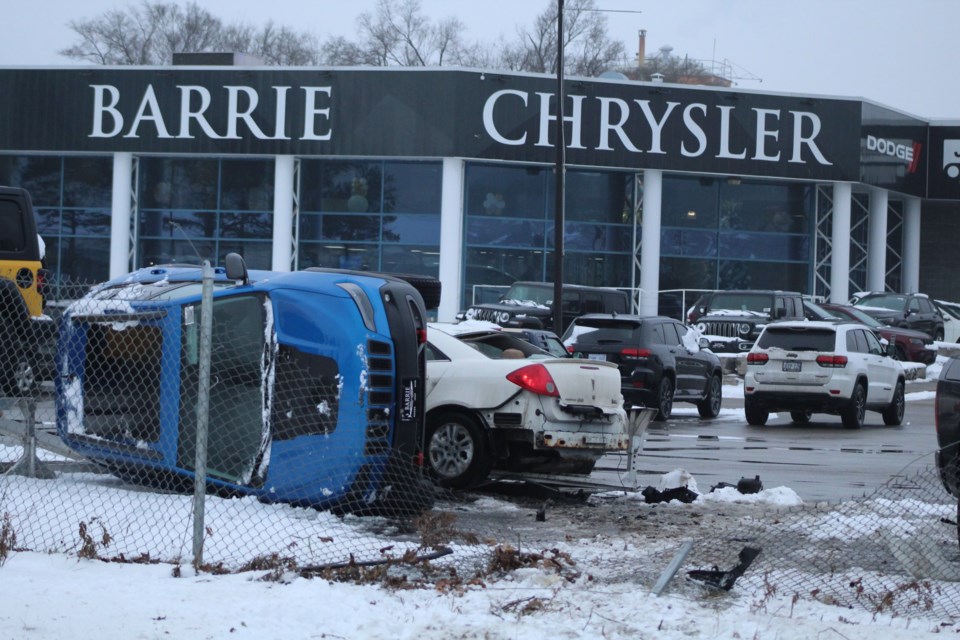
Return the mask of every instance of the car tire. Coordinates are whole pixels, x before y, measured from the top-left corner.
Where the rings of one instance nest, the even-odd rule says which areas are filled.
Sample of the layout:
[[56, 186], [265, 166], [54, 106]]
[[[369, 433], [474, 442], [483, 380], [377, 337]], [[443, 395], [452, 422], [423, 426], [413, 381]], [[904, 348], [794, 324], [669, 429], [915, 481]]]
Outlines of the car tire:
[[882, 412], [882, 416], [886, 426], [898, 426], [902, 424], [905, 411], [905, 397], [904, 382], [898, 379], [891, 402]]
[[934, 340], [937, 341], [941, 341], [941, 343], [944, 339], [944, 331], [941, 329], [937, 329], [934, 335]]
[[844, 427], [848, 429], [860, 429], [864, 424], [866, 409], [866, 391], [862, 382], [858, 382], [854, 387], [849, 404], [841, 411], [841, 418]]
[[806, 410], [800, 411], [791, 411], [790, 414], [792, 422], [796, 424], [809, 424], [811, 420], [812, 415], [812, 411]]
[[653, 420], [660, 421], [664, 421], [668, 420], [672, 412], [675, 388], [672, 378], [667, 375], [663, 375], [657, 387], [655, 398], [657, 413]]
[[430, 471], [440, 486], [452, 488], [466, 488], [483, 482], [489, 474], [492, 464], [488, 441], [485, 431], [476, 418], [465, 413], [457, 412], [445, 412], [428, 418], [426, 456]]
[[719, 415], [722, 402], [722, 379], [720, 375], [714, 375], [707, 381], [707, 394], [703, 401], [696, 405], [701, 418], [714, 418]]
[[761, 426], [765, 425], [769, 417], [769, 411], [756, 406], [751, 400], [746, 399], [744, 404], [746, 420], [751, 426]]

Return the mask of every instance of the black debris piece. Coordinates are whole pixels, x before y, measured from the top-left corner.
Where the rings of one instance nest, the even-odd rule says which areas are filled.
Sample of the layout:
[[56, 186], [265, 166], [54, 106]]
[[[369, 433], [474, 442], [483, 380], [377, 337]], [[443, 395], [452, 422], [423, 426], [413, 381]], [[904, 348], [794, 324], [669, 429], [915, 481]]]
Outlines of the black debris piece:
[[713, 492], [719, 489], [728, 488], [737, 488], [734, 484], [720, 481], [718, 484], [712, 486], [710, 491]]
[[739, 554], [740, 563], [728, 571], [722, 571], [715, 567], [713, 570], [691, 570], [687, 572], [688, 577], [707, 586], [728, 591], [732, 588], [735, 582], [746, 570], [760, 553], [762, 549], [754, 547], [744, 547]]
[[754, 479], [751, 479], [743, 477], [738, 481], [737, 486], [738, 491], [743, 494], [753, 494], [758, 493], [763, 490], [763, 485], [758, 474]]
[[699, 496], [699, 494], [691, 490], [686, 486], [667, 489], [662, 492], [651, 486], [647, 486], [641, 493], [648, 504], [667, 502], [674, 500], [679, 500], [685, 503], [693, 503]]

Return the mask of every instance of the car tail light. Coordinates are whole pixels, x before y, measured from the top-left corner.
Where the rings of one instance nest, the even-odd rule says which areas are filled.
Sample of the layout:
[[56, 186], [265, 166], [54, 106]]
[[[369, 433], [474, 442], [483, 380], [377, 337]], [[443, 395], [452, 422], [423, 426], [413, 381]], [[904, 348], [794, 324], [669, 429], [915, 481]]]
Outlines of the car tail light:
[[567, 352], [572, 354], [575, 350], [573, 345], [567, 345], [566, 348]]
[[507, 380], [524, 389], [540, 395], [559, 397], [559, 394], [555, 382], [547, 369], [541, 364], [532, 364], [513, 371], [506, 376]]
[[841, 355], [821, 355], [816, 358], [817, 364], [822, 367], [829, 368], [844, 368], [848, 361], [848, 357]]
[[768, 362], [769, 358], [768, 354], [764, 353], [759, 353], [751, 352], [747, 354], [747, 365], [764, 365]]
[[635, 348], [623, 348], [620, 353], [621, 357], [630, 358], [645, 358], [649, 357], [653, 354], [649, 349]]
[[424, 328], [417, 328], [416, 331], [417, 340], [419, 345], [424, 345], [427, 341], [427, 330]]

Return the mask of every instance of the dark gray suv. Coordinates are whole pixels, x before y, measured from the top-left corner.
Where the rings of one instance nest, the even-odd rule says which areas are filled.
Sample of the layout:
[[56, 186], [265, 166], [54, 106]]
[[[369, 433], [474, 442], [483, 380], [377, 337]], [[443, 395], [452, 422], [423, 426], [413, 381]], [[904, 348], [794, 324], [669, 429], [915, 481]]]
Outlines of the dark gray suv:
[[722, 368], [719, 358], [709, 350], [701, 349], [695, 333], [677, 320], [659, 316], [647, 317], [613, 314], [587, 314], [574, 319], [562, 339], [575, 357], [616, 363], [621, 373], [621, 390], [626, 408], [636, 405], [657, 408], [656, 420], [667, 420], [671, 415], [674, 402], [695, 403], [702, 418], [715, 418], [719, 413], [722, 402]]
[[937, 341], [944, 340], [944, 321], [939, 309], [925, 293], [870, 293], [857, 298], [853, 304], [882, 323], [894, 327], [899, 327], [924, 332]]

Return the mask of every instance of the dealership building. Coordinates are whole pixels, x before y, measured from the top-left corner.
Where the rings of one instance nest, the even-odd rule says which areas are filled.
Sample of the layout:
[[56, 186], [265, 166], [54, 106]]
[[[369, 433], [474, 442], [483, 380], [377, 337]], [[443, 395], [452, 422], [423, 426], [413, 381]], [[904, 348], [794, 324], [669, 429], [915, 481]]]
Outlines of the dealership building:
[[[504, 285], [517, 280], [552, 280], [554, 255], [557, 80], [550, 76], [467, 69], [172, 66], [149, 67], [0, 68], [0, 184], [24, 186], [32, 195], [55, 281], [99, 281], [140, 267], [164, 263], [222, 262], [226, 252], [240, 252], [250, 267], [286, 271], [318, 266], [436, 275], [444, 282], [439, 318], [450, 319], [472, 300], [476, 285]], [[562, 269], [569, 283], [632, 288], [641, 314], [662, 311], [676, 289], [767, 288], [797, 290], [841, 302], [860, 290], [924, 291], [939, 298], [960, 300], [950, 258], [960, 235], [960, 122], [932, 122], [868, 100], [595, 78], [567, 78], [564, 83], [565, 190]]]

